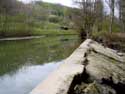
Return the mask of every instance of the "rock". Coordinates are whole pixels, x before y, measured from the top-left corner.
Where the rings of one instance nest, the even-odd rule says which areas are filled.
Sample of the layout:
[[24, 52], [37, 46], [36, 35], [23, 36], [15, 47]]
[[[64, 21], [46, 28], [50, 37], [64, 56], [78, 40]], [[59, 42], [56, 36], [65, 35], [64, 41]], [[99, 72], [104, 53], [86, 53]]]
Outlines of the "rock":
[[78, 87], [73, 90], [76, 91], [72, 94], [116, 94], [116, 92], [112, 89], [110, 87], [99, 84], [95, 82], [89, 84], [83, 83], [82, 84], [77, 86]]
[[[70, 90], [70, 93], [68, 94], [125, 94], [125, 54], [123, 53], [119, 53], [118, 55], [118, 52], [109, 48], [104, 47], [100, 44], [96, 42], [91, 40], [88, 45], [89, 48], [87, 52], [86, 59], [83, 63], [85, 66], [86, 64], [85, 68], [82, 78], [81, 82], [82, 84], [77, 83], [75, 88], [73, 89], [75, 90]], [[85, 76], [86, 74], [88, 75], [87, 77]], [[77, 82], [76, 80], [75, 82]]]
[[116, 51], [109, 48], [107, 48], [96, 42], [90, 39], [88, 39], [83, 43], [81, 44], [79, 48], [77, 48], [71, 56], [65, 60], [64, 59], [64, 63], [56, 70], [43, 82], [30, 93], [31, 94], [125, 94], [125, 55], [124, 53], [120, 54]]
[[120, 56], [124, 56], [124, 53], [118, 52], [120, 53], [116, 53]]

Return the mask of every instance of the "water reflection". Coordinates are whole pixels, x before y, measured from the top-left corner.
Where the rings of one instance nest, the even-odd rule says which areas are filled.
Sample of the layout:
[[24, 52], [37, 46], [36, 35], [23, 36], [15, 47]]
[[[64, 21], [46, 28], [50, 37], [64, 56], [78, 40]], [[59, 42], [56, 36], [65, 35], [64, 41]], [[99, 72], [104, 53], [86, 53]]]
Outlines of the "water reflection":
[[[60, 63], [56, 63], [52, 61], [58, 61], [62, 60], [66, 58], [78, 47], [79, 43], [78, 36], [55, 36], [53, 37], [45, 37], [37, 39], [26, 40], [10, 41], [0, 41], [0, 94], [27, 94], [40, 82], [44, 79], [45, 79], [47, 75], [57, 67]], [[54, 63], [44, 64], [47, 62], [52, 62]]]
[[[70, 55], [77, 46], [78, 42], [77, 36], [59, 36], [55, 37], [46, 37], [38, 39], [27, 40], [15, 41], [0, 41], [0, 76], [1, 76], [8, 73], [13, 72], [14, 72], [23, 66], [24, 66], [29, 63], [34, 65], [38, 65], [42, 64], [46, 62], [58, 61], [64, 59]], [[66, 41], [61, 41], [65, 39], [69, 39]]]
[[54, 62], [42, 65], [31, 66], [27, 66], [23, 67], [16, 72], [15, 74], [11, 75], [7, 74], [1, 77], [0, 80], [0, 94], [27, 94], [37, 85], [47, 77], [48, 75], [49, 74], [59, 66], [59, 64], [63, 63], [63, 61], [61, 62], [56, 63]]

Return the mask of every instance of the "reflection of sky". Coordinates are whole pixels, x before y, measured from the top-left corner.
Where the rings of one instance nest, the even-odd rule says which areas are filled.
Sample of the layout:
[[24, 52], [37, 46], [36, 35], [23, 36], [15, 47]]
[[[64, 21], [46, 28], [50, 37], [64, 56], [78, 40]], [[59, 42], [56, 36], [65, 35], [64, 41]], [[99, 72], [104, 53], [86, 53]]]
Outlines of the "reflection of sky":
[[58, 67], [61, 62], [57, 63], [53, 62], [54, 63], [49, 63], [41, 66], [39, 65], [40, 66], [35, 66], [25, 67], [20, 69], [13, 75], [5, 75], [1, 77], [0, 78], [0, 94], [27, 94], [36, 86], [43, 80], [48, 76], [48, 74]]

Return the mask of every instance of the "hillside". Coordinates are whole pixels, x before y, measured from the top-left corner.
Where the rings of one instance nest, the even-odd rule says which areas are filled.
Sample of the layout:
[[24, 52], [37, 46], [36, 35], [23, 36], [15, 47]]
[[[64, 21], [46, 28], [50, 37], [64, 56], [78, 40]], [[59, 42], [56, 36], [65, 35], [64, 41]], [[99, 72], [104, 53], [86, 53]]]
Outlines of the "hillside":
[[[70, 20], [69, 10], [71, 9], [71, 8], [57, 4], [48, 3], [39, 1], [33, 2], [29, 4], [23, 4], [23, 3], [18, 1], [14, 1], [13, 3], [8, 6], [8, 4], [6, 3], [1, 3], [0, 12], [0, 37], [17, 36], [24, 36], [44, 34], [49, 34], [58, 33], [60, 32], [56, 32], [63, 29], [63, 30], [65, 34], [65, 28], [60, 28], [62, 27], [69, 26], [71, 21]], [[8, 8], [9, 7], [11, 8]]]

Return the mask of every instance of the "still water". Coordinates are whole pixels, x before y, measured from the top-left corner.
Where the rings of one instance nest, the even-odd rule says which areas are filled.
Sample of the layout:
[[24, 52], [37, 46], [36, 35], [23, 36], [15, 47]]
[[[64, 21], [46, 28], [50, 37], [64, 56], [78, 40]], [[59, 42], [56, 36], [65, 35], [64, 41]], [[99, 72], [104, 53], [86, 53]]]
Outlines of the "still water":
[[12, 41], [0, 41], [0, 94], [27, 94], [41, 82], [53, 71], [62, 63], [63, 63], [63, 60], [69, 56], [79, 45], [79, 40], [77, 36], [55, 36], [53, 37], [44, 37], [37, 39], [24, 40]]

